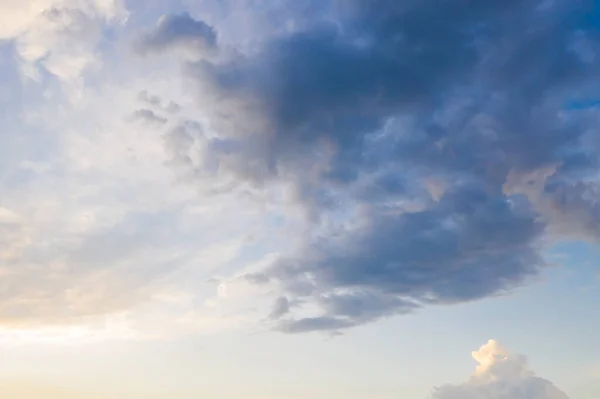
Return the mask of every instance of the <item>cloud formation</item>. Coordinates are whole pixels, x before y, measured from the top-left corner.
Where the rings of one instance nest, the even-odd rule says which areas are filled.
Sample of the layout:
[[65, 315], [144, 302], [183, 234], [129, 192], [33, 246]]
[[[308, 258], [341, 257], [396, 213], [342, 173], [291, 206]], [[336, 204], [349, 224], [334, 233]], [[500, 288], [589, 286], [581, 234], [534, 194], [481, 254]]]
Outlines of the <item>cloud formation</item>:
[[[169, 112], [170, 98], [178, 98], [171, 82], [165, 82], [162, 87], [154, 80], [141, 77], [123, 79], [108, 75], [99, 87], [87, 87], [77, 103], [66, 102], [51, 89], [60, 90], [62, 85], [46, 88], [52, 101], [24, 105], [20, 112], [1, 114], [0, 122], [6, 129], [0, 137], [4, 156], [0, 168], [0, 277], [0, 345], [24, 342], [74, 343], [110, 339], [135, 339], [172, 337], [180, 333], [211, 331], [239, 324], [243, 317], [226, 304], [218, 308], [209, 306], [207, 301], [217, 289], [205, 281], [221, 267], [235, 270], [239, 253], [256, 244], [246, 239], [250, 230], [258, 242], [262, 235], [262, 215], [242, 200], [198, 198], [197, 188], [175, 183], [172, 171], [163, 165], [169, 160], [159, 129], [149, 129], [147, 123], [130, 123], [132, 112], [143, 107], [166, 119], [164, 125], [175, 124], [180, 116]], [[157, 97], [159, 104], [153, 105], [138, 95], [152, 81], [154, 91], [146, 97]], [[21, 120], [15, 129], [3, 119], [7, 115]], [[138, 70], [125, 70], [127, 74], [138, 75]]]
[[[579, 234], [598, 239], [592, 223], [598, 210], [591, 194], [597, 187], [598, 148], [595, 132], [596, 113], [572, 109], [566, 105], [574, 97], [585, 97], [597, 81], [598, 63], [594, 44], [599, 26], [589, 21], [590, 1], [518, 1], [490, 2], [352, 0], [329, 3], [327, 15], [264, 40], [258, 49], [241, 53], [220, 47], [215, 59], [185, 62], [187, 84], [196, 86], [198, 103], [208, 135], [169, 134], [169, 146], [185, 156], [188, 172], [230, 179], [233, 186], [251, 185], [258, 189], [283, 193], [279, 199], [307, 216], [306, 233], [296, 250], [284, 254], [262, 271], [246, 275], [249, 283], [273, 286], [281, 295], [270, 314], [278, 329], [287, 332], [344, 329], [434, 304], [459, 303], [501, 294], [521, 285], [546, 267], [539, 252], [547, 238]], [[202, 29], [166, 30], [159, 25], [182, 17], [164, 16], [152, 36], [162, 44], [193, 40], [206, 41], [206, 23], [186, 17], [182, 26], [196, 25]], [[189, 162], [193, 155], [211, 162]], [[538, 176], [536, 185], [522, 176]]]
[[[75, 324], [92, 316], [124, 312], [153, 300], [154, 292], [182, 284], [193, 294], [182, 307], [191, 320], [216, 303], [223, 304], [236, 295], [214, 297], [190, 283], [218, 276], [223, 287], [268, 294], [272, 302], [255, 318], [287, 333], [342, 330], [435, 305], [463, 303], [507, 293], [535, 278], [547, 266], [540, 253], [549, 242], [567, 237], [598, 240], [598, 114], [593, 101], [598, 85], [597, 24], [590, 0], [524, 1], [372, 0], [262, 2], [256, 13], [234, 1], [221, 2], [220, 12], [233, 16], [222, 25], [219, 18], [197, 19], [198, 13], [165, 14], [160, 18], [137, 14], [125, 38], [135, 37], [133, 59], [118, 51], [113, 27], [128, 17], [123, 3], [115, 0], [36, 0], [30, 3], [8, 1], [1, 4], [3, 52], [17, 54], [22, 71], [38, 78], [51, 74], [64, 81], [81, 81], [78, 101], [67, 102], [52, 78], [37, 91], [6, 74], [12, 92], [0, 99], [10, 111], [0, 115], [8, 133], [2, 136], [0, 232], [0, 269], [6, 285], [0, 299], [0, 325]], [[101, 77], [86, 73], [106, 55], [113, 57]], [[20, 107], [19, 94], [36, 103]], [[182, 67], [173, 73], [171, 61], [173, 54]], [[217, 248], [214, 258], [201, 252], [206, 248]], [[217, 239], [234, 244], [218, 246]], [[256, 18], [235, 29], [246, 18]]]
[[160, 18], [155, 28], [151, 31], [146, 33], [139, 38], [136, 44], [136, 49], [139, 53], [144, 55], [154, 53], [158, 53], [170, 50], [182, 50], [192, 54], [203, 55], [211, 52], [217, 47], [217, 35], [214, 29], [210, 26], [202, 21], [193, 19], [189, 14], [185, 13], [180, 15], [165, 15]]
[[156, 114], [155, 112], [149, 109], [144, 109], [135, 110], [131, 116], [131, 120], [139, 121], [151, 125], [163, 125], [168, 122], [166, 118]]
[[457, 385], [447, 385], [437, 388], [432, 395], [432, 399], [479, 399], [483, 398], [490, 399], [568, 399], [567, 395], [556, 387], [549, 381], [536, 376], [527, 366], [527, 360], [524, 356], [512, 354], [504, 348], [496, 341], [491, 340], [472, 355], [478, 364], [475, 372], [467, 382]]
[[103, 39], [103, 30], [112, 25], [121, 23], [127, 19], [126, 8], [121, 0], [33, 0], [25, 2], [17, 0], [6, 0], [0, 6], [0, 15], [2, 15], [2, 28], [0, 28], [0, 40], [9, 40], [14, 42], [17, 53], [22, 62], [23, 71], [26, 76], [39, 80], [42, 76], [42, 72], [51, 74], [65, 81], [69, 81], [79, 78], [85, 70], [98, 64], [99, 58], [97, 47]]

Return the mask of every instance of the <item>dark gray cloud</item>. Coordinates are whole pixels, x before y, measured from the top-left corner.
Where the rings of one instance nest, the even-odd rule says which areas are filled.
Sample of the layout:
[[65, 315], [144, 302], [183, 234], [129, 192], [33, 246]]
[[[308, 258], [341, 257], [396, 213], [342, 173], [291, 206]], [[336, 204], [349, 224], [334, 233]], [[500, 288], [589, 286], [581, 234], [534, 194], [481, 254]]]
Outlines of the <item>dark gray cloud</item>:
[[186, 13], [178, 15], [166, 15], [160, 18], [155, 28], [141, 36], [135, 44], [136, 51], [143, 55], [153, 53], [158, 53], [175, 49], [184, 49], [200, 55], [214, 51], [217, 44], [217, 35], [213, 28], [202, 21], [196, 20]]
[[[406, 313], [426, 304], [450, 304], [474, 300], [501, 293], [521, 284], [528, 277], [533, 276], [544, 263], [536, 249], [536, 241], [545, 226], [537, 218], [524, 197], [491, 196], [476, 188], [462, 187], [455, 192], [448, 192], [437, 205], [422, 211], [395, 215], [370, 215], [359, 225], [337, 237], [320, 237], [310, 241], [294, 256], [281, 259], [264, 273], [283, 286], [284, 290], [297, 298], [314, 299], [327, 320], [356, 325], [390, 315]], [[303, 327], [307, 320], [287, 321], [286, 330], [294, 331], [296, 323]]]
[[374, 321], [383, 317], [409, 313], [418, 307], [417, 303], [380, 292], [376, 294], [359, 288], [355, 288], [342, 293], [334, 294], [330, 293], [320, 295], [316, 302], [324, 311], [322, 316], [308, 317], [297, 319], [288, 318], [281, 320], [277, 328], [281, 331], [287, 333], [300, 333], [312, 331], [334, 331], [348, 328]]
[[283, 321], [279, 326], [279, 330], [283, 332], [292, 334], [309, 332], [314, 331], [334, 331], [349, 328], [356, 325], [350, 321], [340, 319], [335, 317], [322, 316], [320, 317], [310, 317], [295, 321]]
[[[330, 3], [331, 15], [269, 39], [259, 50], [245, 54], [223, 51], [217, 59], [186, 63], [187, 80], [198, 88], [198, 101], [210, 129], [218, 134], [207, 148], [205, 139], [193, 138], [185, 143], [186, 154], [198, 146], [211, 155], [214, 175], [237, 176], [238, 181], [268, 188], [268, 182], [288, 182], [292, 201], [304, 209], [311, 223], [303, 246], [248, 279], [256, 283], [277, 283], [288, 301], [286, 312], [277, 312], [280, 329], [287, 332], [344, 329], [433, 304], [459, 303], [501, 294], [525, 282], [545, 267], [539, 253], [542, 238], [557, 219], [548, 214], [549, 209], [562, 213], [563, 234], [571, 233], [576, 220], [587, 220], [586, 234], [596, 237], [597, 206], [591, 194], [597, 185], [598, 146], [585, 145], [594, 135], [595, 112], [582, 113], [564, 106], [596, 85], [598, 24], [591, 12], [592, 1], [517, 1], [350, 0]], [[552, 169], [534, 199], [526, 186], [507, 188], [508, 177]]]

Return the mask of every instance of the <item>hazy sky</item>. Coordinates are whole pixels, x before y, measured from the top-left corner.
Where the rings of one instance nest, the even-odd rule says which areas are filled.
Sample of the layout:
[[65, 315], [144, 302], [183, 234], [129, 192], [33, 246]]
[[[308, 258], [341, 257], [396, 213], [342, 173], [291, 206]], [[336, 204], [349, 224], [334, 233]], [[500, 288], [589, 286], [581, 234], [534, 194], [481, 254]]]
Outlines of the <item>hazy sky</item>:
[[600, 3], [591, 0], [0, 0], [0, 399], [600, 399], [600, 315], [595, 306], [600, 303], [600, 132]]

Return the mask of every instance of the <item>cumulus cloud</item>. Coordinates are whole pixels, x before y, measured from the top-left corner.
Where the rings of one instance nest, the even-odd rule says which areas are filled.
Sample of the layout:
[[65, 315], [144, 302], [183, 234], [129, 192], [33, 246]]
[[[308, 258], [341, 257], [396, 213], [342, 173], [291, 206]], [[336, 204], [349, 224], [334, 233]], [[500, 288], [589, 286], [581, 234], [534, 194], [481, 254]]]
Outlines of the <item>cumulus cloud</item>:
[[[566, 105], [573, 97], [586, 96], [597, 81], [598, 64], [595, 47], [589, 44], [598, 33], [596, 25], [588, 22], [588, 1], [515, 1], [493, 2], [353, 0], [322, 5], [327, 15], [267, 39], [251, 51], [222, 54], [218, 59], [185, 62], [186, 83], [196, 86], [198, 108], [212, 137], [187, 135], [177, 142], [177, 153], [188, 157], [210, 148], [214, 176], [232, 179], [234, 183], [282, 193], [278, 198], [306, 215], [306, 233], [295, 251], [288, 252], [261, 271], [247, 276], [252, 284], [268, 284], [289, 300], [287, 309], [280, 298], [272, 309], [277, 328], [287, 332], [343, 329], [436, 304], [460, 303], [502, 294], [527, 282], [546, 266], [539, 252], [547, 237], [580, 234], [597, 240], [595, 192], [597, 185], [598, 146], [594, 144], [596, 112], [575, 110]], [[189, 172], [197, 175], [208, 166], [187, 161]], [[515, 176], [538, 176], [535, 184], [523, 179], [512, 185]], [[164, 16], [160, 24], [180, 17]], [[169, 33], [163, 43], [176, 42]], [[195, 21], [206, 32], [205, 22]]]
[[472, 356], [478, 364], [475, 372], [467, 382], [456, 385], [447, 385], [437, 388], [432, 395], [432, 399], [478, 399], [482, 398], [493, 399], [568, 399], [567, 395], [556, 387], [549, 381], [536, 376], [528, 367], [527, 359], [523, 356], [510, 353], [496, 341], [491, 340], [477, 351], [473, 352]]

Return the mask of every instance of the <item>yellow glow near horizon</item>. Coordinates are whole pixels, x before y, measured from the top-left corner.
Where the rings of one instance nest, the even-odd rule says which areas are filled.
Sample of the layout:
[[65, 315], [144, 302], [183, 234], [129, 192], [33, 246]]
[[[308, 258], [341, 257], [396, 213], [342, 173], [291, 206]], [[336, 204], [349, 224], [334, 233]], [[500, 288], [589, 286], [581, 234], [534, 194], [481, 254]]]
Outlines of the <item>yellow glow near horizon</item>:
[[74, 345], [90, 343], [114, 339], [134, 339], [138, 338], [136, 333], [131, 329], [124, 317], [120, 316], [118, 317], [107, 317], [101, 325], [48, 326], [42, 326], [35, 328], [24, 328], [0, 327], [0, 345], [44, 344], [59, 345]]
[[0, 397], [3, 399], [98, 399], [97, 397], [74, 391], [74, 390], [39, 383], [30, 381], [8, 381], [0, 380]]

